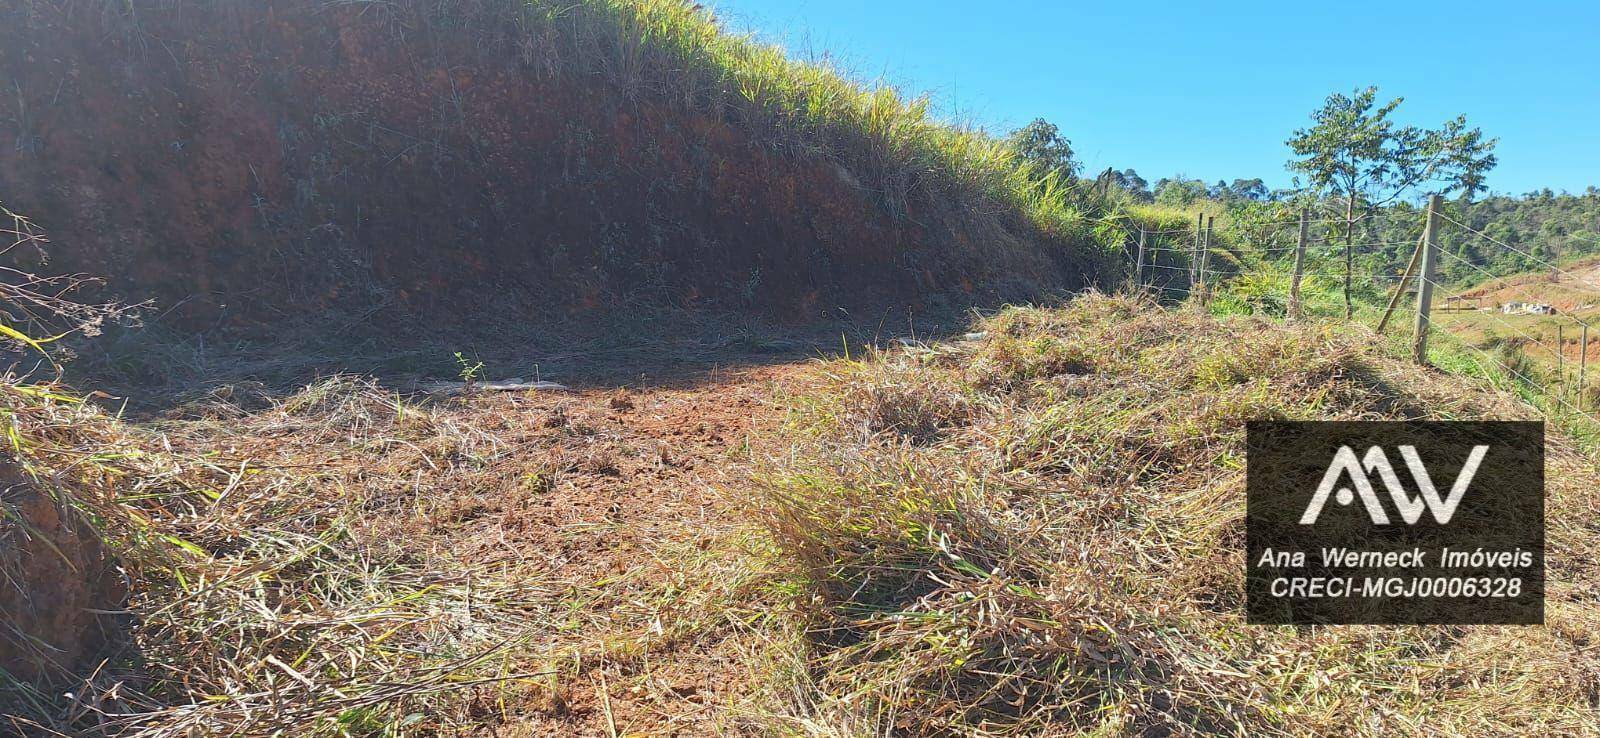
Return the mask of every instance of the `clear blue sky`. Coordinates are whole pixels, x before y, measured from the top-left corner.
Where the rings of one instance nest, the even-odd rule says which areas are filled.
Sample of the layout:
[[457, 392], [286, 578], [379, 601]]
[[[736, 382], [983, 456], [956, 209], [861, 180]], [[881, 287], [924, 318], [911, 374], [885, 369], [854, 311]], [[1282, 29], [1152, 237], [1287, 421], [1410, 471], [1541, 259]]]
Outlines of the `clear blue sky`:
[[1432, 127], [1459, 113], [1499, 141], [1500, 164], [1487, 180], [1492, 191], [1516, 194], [1544, 187], [1575, 192], [1600, 183], [1600, 3], [1351, 2], [1299, 6], [1289, 3], [1022, 2], [1005, 0], [703, 0], [732, 26], [783, 45], [802, 58], [829, 53], [861, 79], [885, 78], [906, 90], [931, 92], [943, 117], [974, 121], [1000, 133], [1042, 116], [1060, 126], [1090, 170], [1133, 167], [1149, 181], [1179, 173], [1207, 180], [1261, 177], [1274, 187], [1288, 184], [1286, 140], [1329, 93], [1377, 84], [1383, 97], [1404, 96], [1400, 121]]

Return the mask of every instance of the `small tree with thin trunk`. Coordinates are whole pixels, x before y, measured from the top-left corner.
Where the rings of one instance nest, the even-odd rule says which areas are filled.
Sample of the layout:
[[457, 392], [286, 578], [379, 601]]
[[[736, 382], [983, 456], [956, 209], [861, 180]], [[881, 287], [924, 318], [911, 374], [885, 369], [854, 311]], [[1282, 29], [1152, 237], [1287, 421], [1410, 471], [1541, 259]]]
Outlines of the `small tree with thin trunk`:
[[1367, 213], [1390, 204], [1420, 187], [1441, 194], [1459, 192], [1469, 197], [1483, 190], [1485, 174], [1498, 163], [1493, 151], [1498, 139], [1485, 139], [1480, 129], [1467, 127], [1465, 116], [1459, 116], [1434, 130], [1398, 125], [1389, 117], [1403, 101], [1401, 97], [1376, 107], [1376, 86], [1348, 95], [1333, 93], [1312, 116], [1314, 126], [1297, 130], [1287, 143], [1296, 157], [1287, 164], [1290, 170], [1306, 175], [1308, 188], [1320, 199], [1331, 199], [1342, 205], [1344, 236], [1344, 294], [1346, 318], [1352, 316], [1353, 237], [1358, 207]]

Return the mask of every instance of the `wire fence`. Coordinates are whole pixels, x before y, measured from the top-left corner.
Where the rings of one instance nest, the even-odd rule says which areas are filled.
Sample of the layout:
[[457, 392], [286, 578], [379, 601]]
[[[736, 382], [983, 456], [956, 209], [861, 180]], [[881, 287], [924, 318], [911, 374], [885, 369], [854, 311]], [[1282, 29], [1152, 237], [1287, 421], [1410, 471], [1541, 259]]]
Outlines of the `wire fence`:
[[[1504, 242], [1447, 214], [1436, 198], [1427, 210], [1414, 213], [1369, 213], [1354, 219], [1309, 217], [1249, 223], [1226, 249], [1214, 242], [1212, 224], [1202, 217], [1188, 228], [1139, 231], [1128, 252], [1134, 258], [1133, 287], [1170, 299], [1209, 302], [1219, 296], [1268, 303], [1288, 318], [1308, 309], [1302, 289], [1312, 286], [1325, 297], [1331, 286], [1358, 286], [1372, 294], [1387, 293], [1388, 307], [1379, 328], [1407, 302], [1421, 335], [1413, 335], [1418, 360], [1425, 360], [1428, 335], [1444, 331], [1476, 361], [1486, 377], [1502, 376], [1545, 401], [1546, 412], [1560, 410], [1592, 417], [1600, 392], [1591, 388], [1586, 370], [1591, 349], [1591, 326], [1580, 310], [1600, 307], [1600, 273], [1576, 273], [1528, 250]], [[1592, 302], [1581, 305], [1548, 297], [1497, 299], [1492, 288], [1513, 275], [1496, 274], [1464, 254], [1515, 254], [1520, 262], [1548, 272], [1550, 281], [1595, 291]], [[1451, 264], [1452, 273], [1484, 278], [1475, 288], [1465, 289], [1438, 276], [1441, 261]], [[1413, 236], [1394, 240], [1377, 237], [1371, 226], [1379, 221]], [[1411, 259], [1403, 268], [1373, 255]], [[1438, 247], [1448, 233], [1458, 251]]]

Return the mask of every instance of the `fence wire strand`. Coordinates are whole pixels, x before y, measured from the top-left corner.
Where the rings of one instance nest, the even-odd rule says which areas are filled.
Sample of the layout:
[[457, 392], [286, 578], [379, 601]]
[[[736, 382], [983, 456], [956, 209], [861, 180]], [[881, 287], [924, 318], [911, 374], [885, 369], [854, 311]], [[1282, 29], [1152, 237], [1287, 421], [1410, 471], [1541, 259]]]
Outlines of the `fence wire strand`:
[[[1185, 281], [1171, 279], [1165, 284], [1146, 283], [1145, 288], [1204, 298], [1225, 282], [1243, 275], [1249, 267], [1234, 270], [1200, 267], [1201, 256], [1220, 253], [1242, 262], [1284, 264], [1281, 260], [1304, 247], [1309, 258], [1316, 247], [1318, 257], [1327, 254], [1322, 248], [1337, 249], [1345, 245], [1337, 236], [1321, 237], [1308, 233], [1305, 243], [1284, 244], [1282, 237], [1294, 239], [1300, 219], [1251, 224], [1256, 234], [1264, 234], [1256, 247], [1219, 248], [1189, 241], [1201, 239], [1204, 229], [1189, 228], [1139, 232], [1146, 238], [1166, 234], [1176, 235], [1141, 247], [1150, 263], [1136, 265], [1140, 268], [1187, 274]], [[1582, 383], [1587, 381], [1581, 368], [1577, 374], [1579, 385], [1574, 389], [1569, 383], [1564, 339], [1553, 347], [1550, 336], [1535, 335], [1527, 326], [1519, 326], [1492, 310], [1480, 308], [1472, 312], [1490, 326], [1490, 335], [1498, 334], [1514, 341], [1513, 348], [1535, 347], [1554, 356], [1556, 377], [1542, 381], [1459, 335], [1457, 342], [1474, 352], [1480, 369], [1492, 380], [1491, 365], [1547, 397], [1555, 405], [1582, 415]], [[1573, 273], [1549, 261], [1474, 228], [1441, 211], [1435, 211], [1441, 225], [1448, 224], [1492, 247], [1521, 257], [1571, 282], [1600, 290], [1600, 283]], [[1449, 294], [1456, 289], [1441, 282], [1436, 275], [1378, 272], [1351, 272], [1351, 279], [1396, 283], [1399, 290], [1409, 275], [1412, 284], [1429, 286], [1444, 293], [1446, 303], [1462, 296]], [[1424, 233], [1401, 240], [1385, 240], [1369, 229], [1367, 237], [1349, 244], [1351, 248], [1369, 253], [1378, 248], [1423, 248]], [[1426, 210], [1415, 213], [1368, 213], [1348, 222], [1358, 225], [1426, 217]], [[1503, 279], [1464, 256], [1435, 246], [1433, 252], [1464, 266], [1487, 280]], [[1588, 321], [1567, 311], [1548, 313], [1559, 323], [1567, 321], [1582, 332], [1580, 351], [1586, 355]], [[1346, 277], [1344, 270], [1302, 269], [1301, 279], [1319, 278], [1340, 281]], [[1346, 225], [1344, 217], [1307, 218], [1308, 228], [1323, 224]], [[1180, 264], [1160, 264], [1162, 254], [1183, 254]], [[1266, 272], [1273, 278], [1292, 279], [1293, 273]], [[1576, 407], [1565, 395], [1579, 393]], [[1430, 330], [1437, 320], [1428, 320]]]

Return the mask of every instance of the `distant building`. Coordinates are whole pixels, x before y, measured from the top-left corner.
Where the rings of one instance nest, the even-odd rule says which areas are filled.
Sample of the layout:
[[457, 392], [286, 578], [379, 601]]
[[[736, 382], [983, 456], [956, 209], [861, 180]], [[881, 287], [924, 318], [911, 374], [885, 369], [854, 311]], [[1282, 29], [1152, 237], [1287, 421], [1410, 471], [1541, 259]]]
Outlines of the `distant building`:
[[1504, 314], [1528, 314], [1551, 315], [1555, 314], [1555, 308], [1548, 304], [1513, 301], [1502, 304], [1501, 309]]

